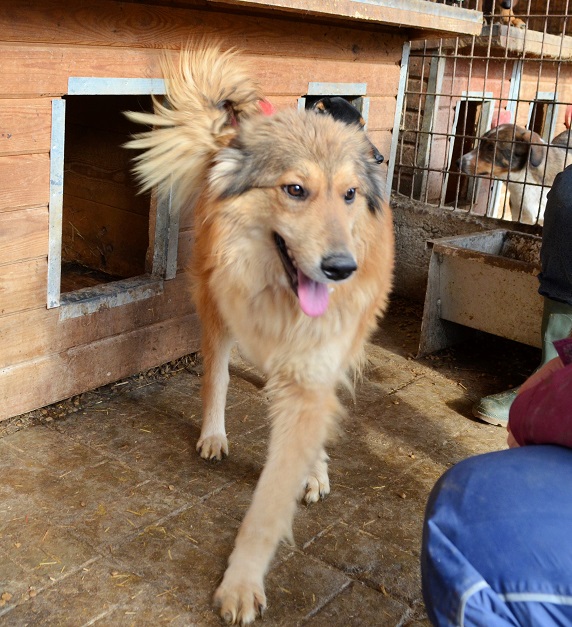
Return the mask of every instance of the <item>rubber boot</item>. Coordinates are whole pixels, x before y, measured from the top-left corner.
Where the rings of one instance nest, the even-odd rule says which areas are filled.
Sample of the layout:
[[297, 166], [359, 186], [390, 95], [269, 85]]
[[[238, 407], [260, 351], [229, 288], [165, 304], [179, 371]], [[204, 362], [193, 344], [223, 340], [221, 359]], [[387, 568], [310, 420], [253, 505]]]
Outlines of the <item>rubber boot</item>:
[[[572, 305], [550, 299], [545, 297], [541, 330], [542, 352], [542, 358], [537, 370], [558, 355], [552, 342], [569, 336], [572, 330]], [[510, 406], [516, 397], [519, 387], [482, 398], [473, 408], [473, 415], [487, 423], [500, 426], [506, 426], [508, 422]]]

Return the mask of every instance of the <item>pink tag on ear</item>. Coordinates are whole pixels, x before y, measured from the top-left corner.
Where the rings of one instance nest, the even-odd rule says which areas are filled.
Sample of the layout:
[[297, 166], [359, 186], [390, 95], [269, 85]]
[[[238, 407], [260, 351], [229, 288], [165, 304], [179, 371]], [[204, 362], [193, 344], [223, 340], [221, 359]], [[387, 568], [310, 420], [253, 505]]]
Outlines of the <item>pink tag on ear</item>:
[[511, 119], [512, 115], [511, 112], [505, 109], [501, 109], [494, 112], [491, 125], [491, 128], [495, 128], [495, 127], [503, 124], [507, 124], [511, 123]]
[[565, 112], [565, 116], [564, 123], [566, 128], [569, 129], [571, 128], [572, 118], [572, 104], [568, 105]]
[[259, 102], [259, 106], [263, 114], [269, 116], [275, 113], [275, 109], [273, 105], [267, 100], [260, 100]]

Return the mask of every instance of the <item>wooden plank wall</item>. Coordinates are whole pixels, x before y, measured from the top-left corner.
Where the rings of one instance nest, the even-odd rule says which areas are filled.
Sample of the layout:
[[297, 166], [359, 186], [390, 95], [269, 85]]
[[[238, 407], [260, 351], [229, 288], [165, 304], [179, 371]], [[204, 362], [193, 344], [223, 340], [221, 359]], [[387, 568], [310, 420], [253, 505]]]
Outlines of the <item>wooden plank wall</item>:
[[183, 9], [106, 0], [29, 0], [25, 3], [0, 4], [0, 189], [0, 419], [28, 411], [173, 359], [198, 349], [199, 327], [189, 296], [189, 287], [185, 270], [192, 241], [188, 220], [180, 232], [179, 271], [176, 278], [165, 282], [164, 294], [144, 301], [101, 311], [88, 316], [60, 321], [58, 309], [46, 310], [51, 99], [65, 95], [69, 76], [118, 77], [158, 77], [161, 48], [178, 49], [191, 38], [223, 41], [225, 46], [238, 46], [249, 56], [266, 93], [277, 107], [295, 106], [297, 98], [305, 94], [309, 81], [367, 83], [370, 102], [369, 135], [385, 156], [389, 154], [404, 33], [384, 33], [303, 22], [295, 15], [281, 19], [205, 9], [202, 2]]

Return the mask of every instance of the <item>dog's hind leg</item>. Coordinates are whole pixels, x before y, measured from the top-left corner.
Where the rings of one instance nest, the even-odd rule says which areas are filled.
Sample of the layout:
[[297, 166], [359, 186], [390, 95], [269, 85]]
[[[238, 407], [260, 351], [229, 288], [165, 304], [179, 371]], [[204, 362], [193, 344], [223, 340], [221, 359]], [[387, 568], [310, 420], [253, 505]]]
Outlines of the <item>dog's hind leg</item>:
[[228, 455], [228, 444], [225, 429], [225, 406], [229, 380], [229, 358], [232, 345], [232, 339], [214, 311], [201, 317], [203, 325], [202, 346], [204, 373], [201, 390], [203, 415], [201, 433], [196, 447], [202, 458], [210, 460], [221, 460], [223, 456]]
[[228, 623], [249, 624], [262, 614], [266, 604], [264, 589], [264, 577], [280, 540], [284, 538], [290, 540], [292, 523], [301, 486], [316, 462], [320, 458], [332, 421], [342, 412], [334, 390], [321, 387], [307, 388], [298, 383], [270, 382], [269, 387], [273, 423], [268, 458], [255, 491], [252, 503], [240, 528], [223, 580], [215, 594], [214, 601], [219, 608], [222, 616]]

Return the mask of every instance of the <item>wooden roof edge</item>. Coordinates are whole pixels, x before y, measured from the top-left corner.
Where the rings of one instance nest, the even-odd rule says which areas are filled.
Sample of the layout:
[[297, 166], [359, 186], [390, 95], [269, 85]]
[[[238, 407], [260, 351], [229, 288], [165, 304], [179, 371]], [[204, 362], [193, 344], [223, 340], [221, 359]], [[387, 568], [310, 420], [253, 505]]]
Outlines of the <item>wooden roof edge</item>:
[[429, 32], [443, 36], [468, 35], [479, 35], [483, 25], [483, 16], [482, 12], [424, 0], [206, 0], [211, 4], [279, 11], [298, 14], [301, 18], [308, 17], [340, 20], [346, 22], [354, 22], [372, 25], [378, 25], [385, 30], [389, 27], [403, 28], [415, 34], [415, 38], [420, 38]]
[[466, 54], [471, 55], [475, 51], [486, 51], [487, 57], [504, 59], [511, 58], [542, 58], [547, 60], [569, 60], [572, 56], [572, 36], [563, 34], [558, 35], [525, 29], [521, 29], [501, 24], [484, 25], [481, 34], [475, 38], [463, 36], [455, 38], [435, 38], [427, 36], [426, 41], [413, 41], [412, 46], [412, 53], [427, 51], [441, 51], [462, 56]]

